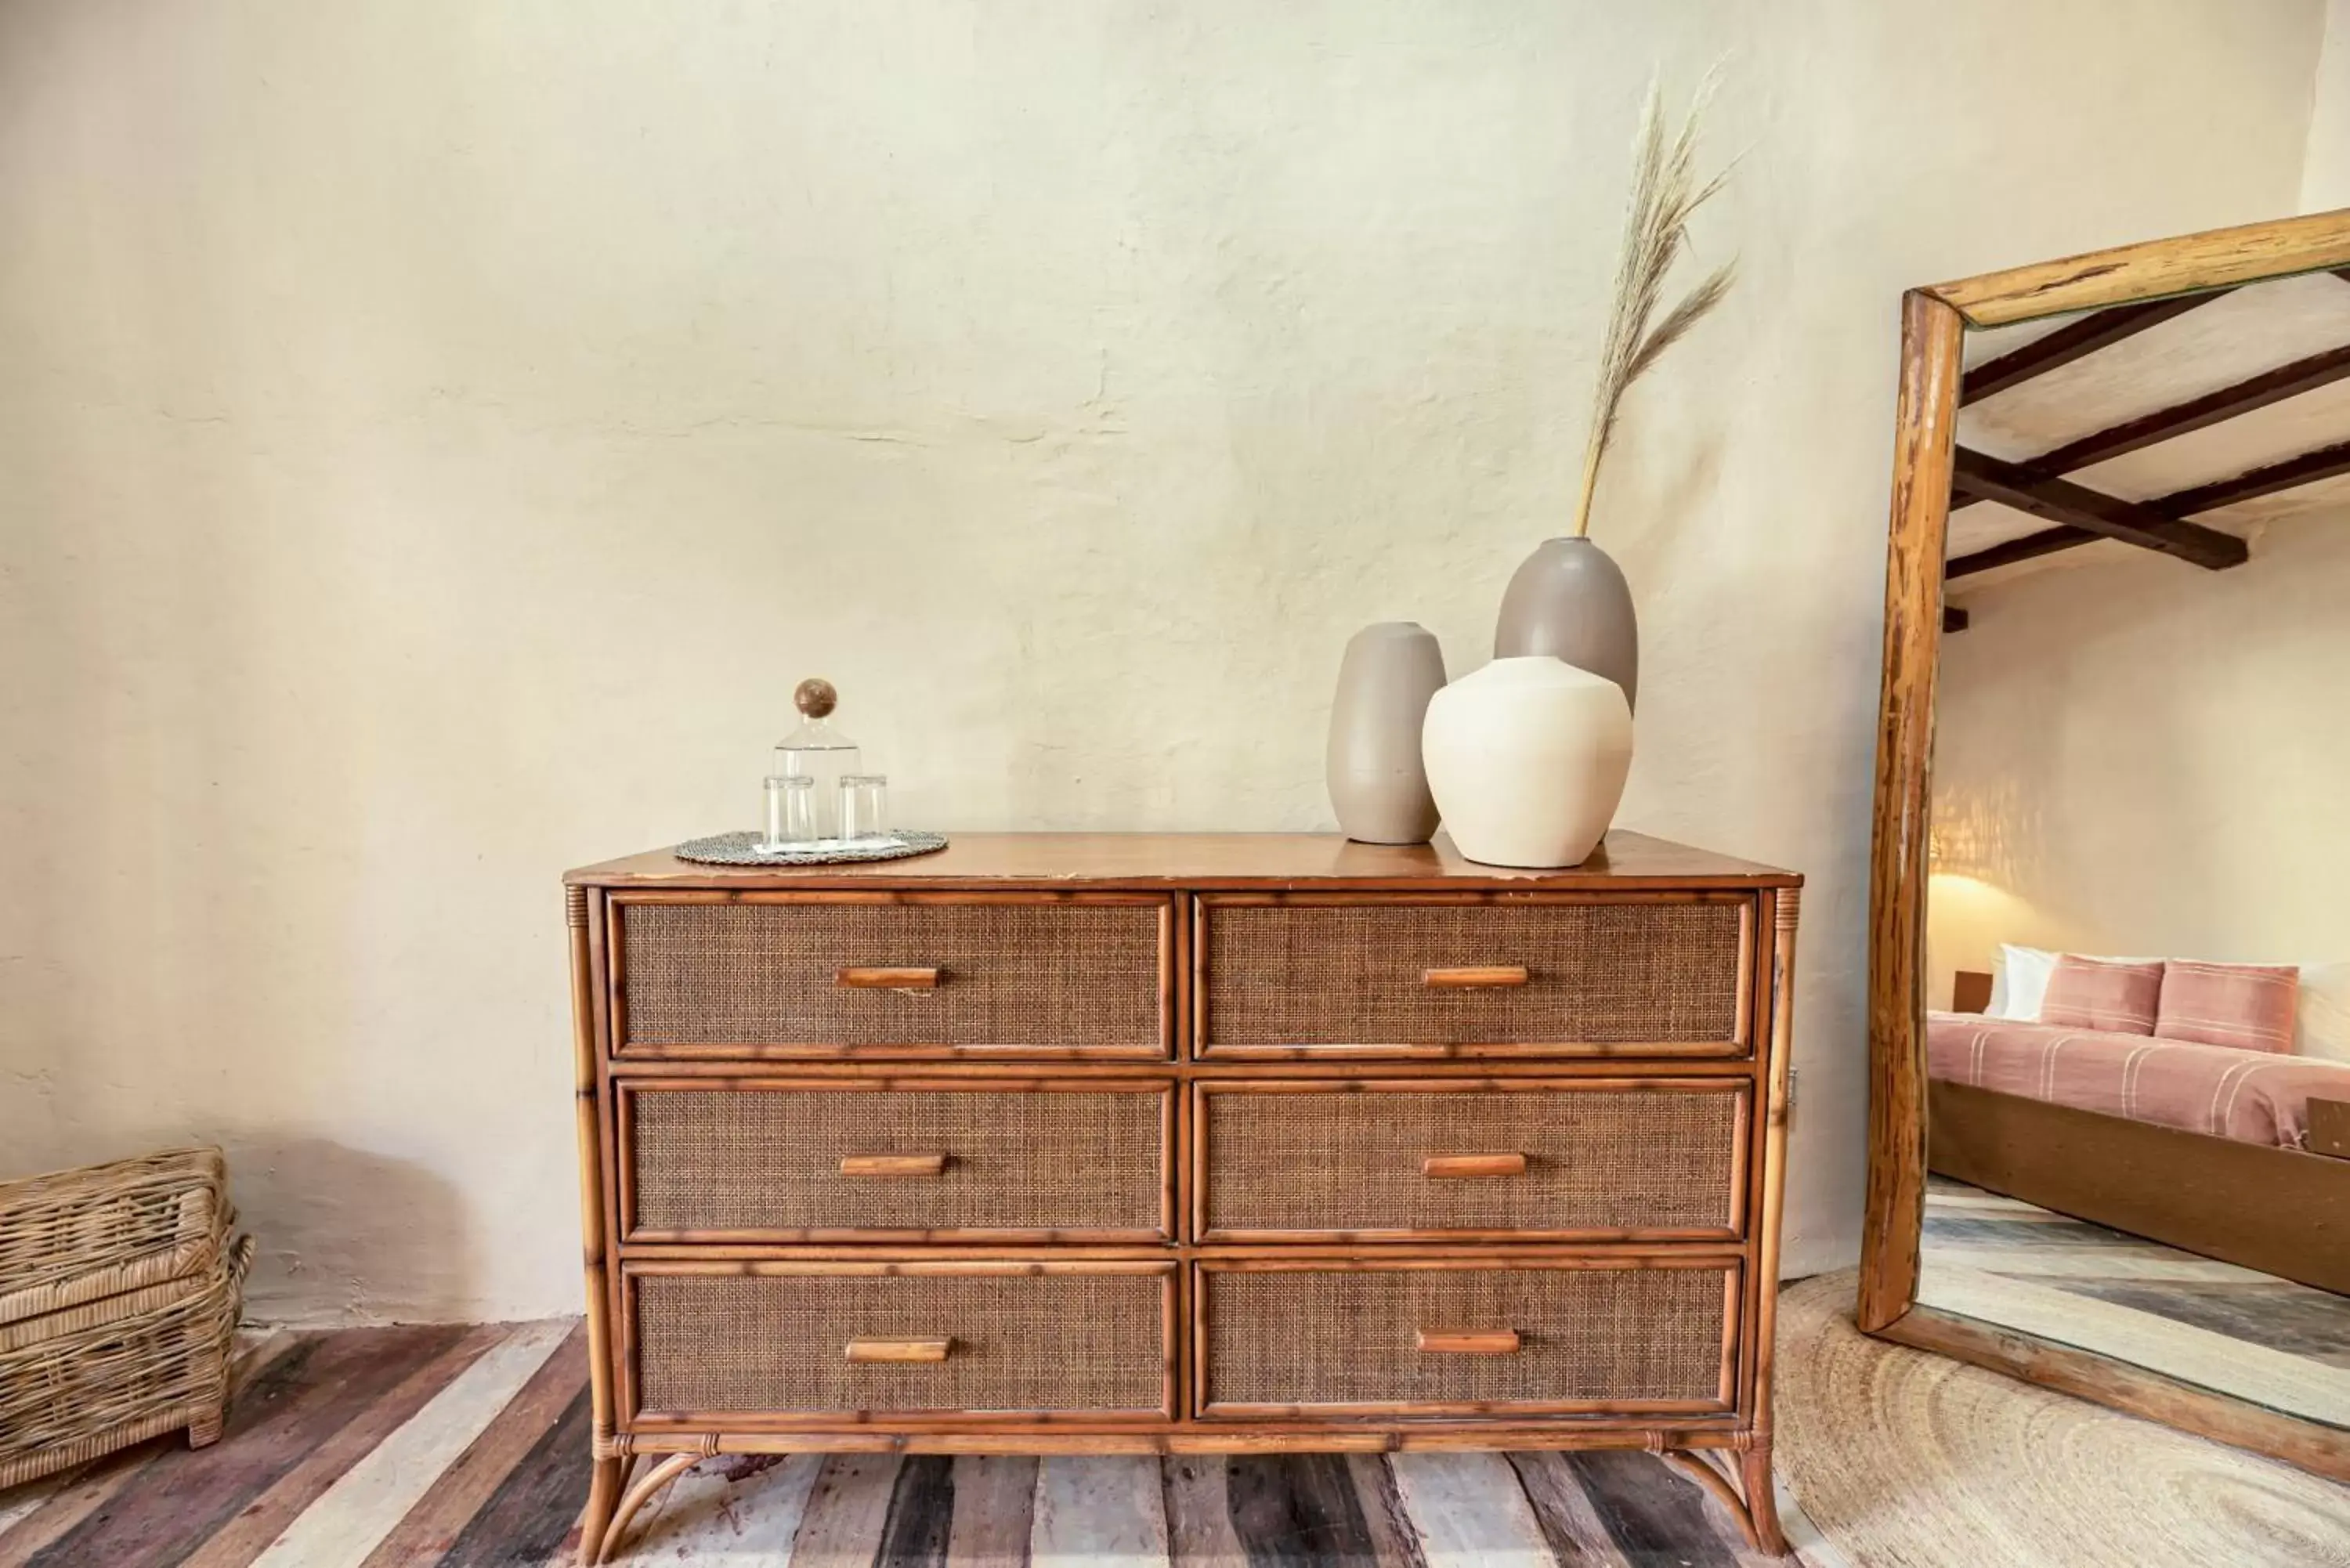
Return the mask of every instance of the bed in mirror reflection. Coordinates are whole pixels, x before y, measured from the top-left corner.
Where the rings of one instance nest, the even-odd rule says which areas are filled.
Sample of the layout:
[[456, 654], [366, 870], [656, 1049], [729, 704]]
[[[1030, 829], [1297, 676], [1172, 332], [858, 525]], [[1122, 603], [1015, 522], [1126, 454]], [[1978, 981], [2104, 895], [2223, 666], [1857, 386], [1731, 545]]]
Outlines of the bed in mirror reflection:
[[2350, 1481], [2345, 1314], [2350, 1217], [2341, 966], [2350, 959], [2350, 838], [2339, 806], [2350, 742], [2334, 717], [2350, 669], [2350, 209], [2118, 246], [1912, 289], [1904, 297], [1869, 862], [1869, 1179], [1855, 1320], [1864, 1332], [1984, 1366]]
[[2350, 274], [2326, 270], [1970, 333], [1958, 397], [1933, 737], [1924, 940], [1925, 1192], [1915, 1304], [2117, 1362], [2309, 1423], [2350, 1429]]

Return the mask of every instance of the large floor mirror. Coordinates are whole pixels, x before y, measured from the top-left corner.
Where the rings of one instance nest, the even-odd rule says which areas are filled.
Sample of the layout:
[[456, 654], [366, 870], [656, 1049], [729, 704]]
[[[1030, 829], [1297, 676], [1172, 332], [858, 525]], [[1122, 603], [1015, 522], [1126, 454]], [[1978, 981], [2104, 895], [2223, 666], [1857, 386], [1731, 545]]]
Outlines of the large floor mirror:
[[1872, 881], [1872, 1159], [1859, 1325], [2350, 1480], [2350, 211], [2135, 246], [1914, 291], [1906, 306]]

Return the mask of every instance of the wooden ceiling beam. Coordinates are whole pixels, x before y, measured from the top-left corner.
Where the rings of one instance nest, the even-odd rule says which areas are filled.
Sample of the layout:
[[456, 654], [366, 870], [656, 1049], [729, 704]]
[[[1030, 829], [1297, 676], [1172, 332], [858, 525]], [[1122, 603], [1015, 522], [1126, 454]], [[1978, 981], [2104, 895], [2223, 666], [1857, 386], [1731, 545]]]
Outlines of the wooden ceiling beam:
[[1950, 559], [1946, 568], [1946, 578], [1957, 579], [2092, 543], [2104, 535], [2062, 524], [2054, 527], [2009, 540]]
[[1956, 633], [1967, 629], [1970, 622], [1970, 613], [1962, 607], [1945, 605], [1941, 611], [1941, 628], [1946, 633]]
[[2235, 384], [2078, 439], [2032, 460], [2031, 468], [2059, 474], [2089, 466], [2210, 426], [2350, 377], [2350, 344], [2315, 354]]
[[1972, 495], [1994, 501], [2044, 520], [2102, 536], [2115, 538], [2214, 570], [2241, 564], [2249, 553], [2241, 538], [2164, 513], [2147, 504], [2127, 501], [1960, 446], [1954, 453], [1953, 486]]
[[2236, 475], [2165, 495], [2148, 503], [2158, 510], [2183, 516], [2267, 495], [2350, 472], [2350, 441], [2345, 441], [2250, 470]]
[[[2231, 386], [2080, 438], [2034, 458], [2025, 466], [2038, 474], [2051, 477], [2089, 466], [2201, 429], [2350, 377], [2350, 345], [2305, 358]], [[1953, 494], [1954, 511], [1985, 496]]]
[[2122, 341], [2221, 296], [2230, 289], [2211, 293], [2114, 306], [2085, 317], [1963, 373], [1959, 402], [1967, 406]]
[[[2350, 442], [2343, 442], [2301, 454], [2227, 478], [2161, 496], [2144, 504], [2157, 511], [2180, 518], [2350, 472]], [[2104, 535], [2065, 524], [1951, 558], [1946, 569], [1946, 577], [1960, 578], [2085, 545]], [[1964, 479], [1954, 479], [1954, 494], [1975, 494], [1962, 489]]]

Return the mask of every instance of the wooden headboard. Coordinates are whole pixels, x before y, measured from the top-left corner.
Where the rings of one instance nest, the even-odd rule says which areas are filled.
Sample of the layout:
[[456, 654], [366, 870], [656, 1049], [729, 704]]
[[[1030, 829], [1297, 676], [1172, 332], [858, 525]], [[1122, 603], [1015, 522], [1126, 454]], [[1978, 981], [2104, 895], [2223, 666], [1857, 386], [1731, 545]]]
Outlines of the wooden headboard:
[[1987, 1010], [1992, 992], [1993, 977], [1990, 972], [1960, 971], [1954, 974], [1951, 1010], [1958, 1012], [1981, 1013]]

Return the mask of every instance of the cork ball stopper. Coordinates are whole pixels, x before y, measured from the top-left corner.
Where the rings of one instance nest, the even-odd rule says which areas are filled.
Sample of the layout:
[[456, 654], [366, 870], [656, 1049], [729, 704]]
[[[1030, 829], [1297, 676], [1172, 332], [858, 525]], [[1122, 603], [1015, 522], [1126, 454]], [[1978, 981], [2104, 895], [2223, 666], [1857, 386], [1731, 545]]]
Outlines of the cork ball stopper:
[[837, 698], [836, 690], [830, 682], [818, 677], [803, 680], [796, 688], [794, 696], [795, 705], [801, 713], [812, 720], [824, 718], [836, 709]]

